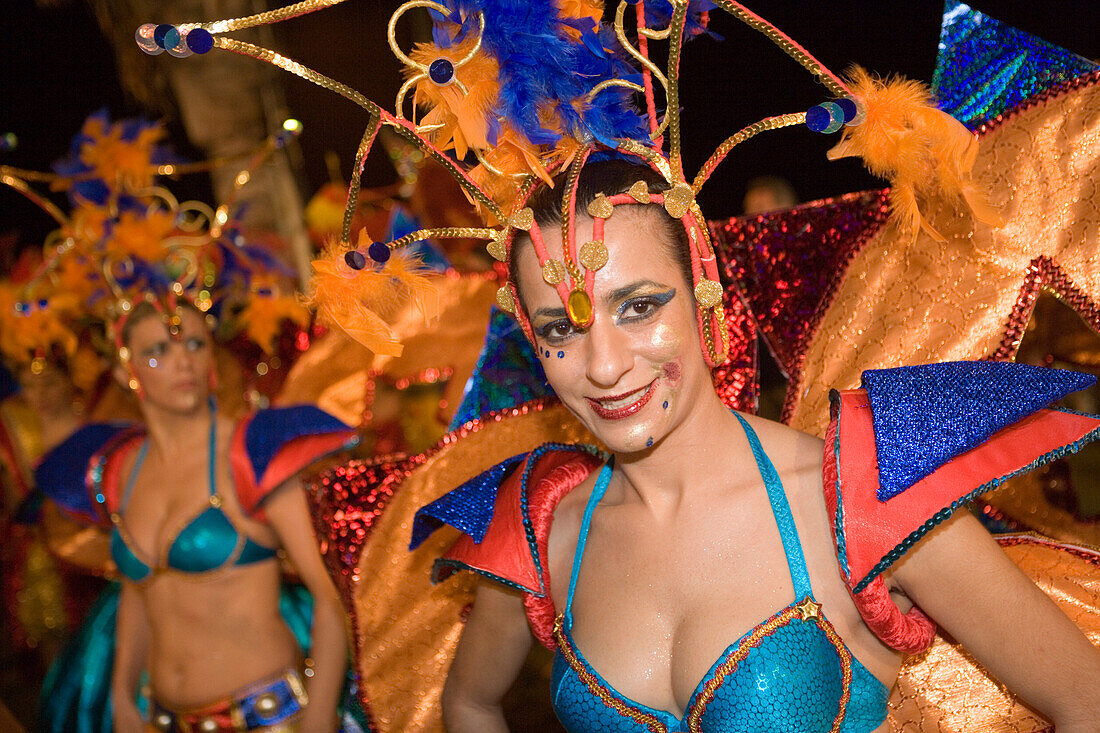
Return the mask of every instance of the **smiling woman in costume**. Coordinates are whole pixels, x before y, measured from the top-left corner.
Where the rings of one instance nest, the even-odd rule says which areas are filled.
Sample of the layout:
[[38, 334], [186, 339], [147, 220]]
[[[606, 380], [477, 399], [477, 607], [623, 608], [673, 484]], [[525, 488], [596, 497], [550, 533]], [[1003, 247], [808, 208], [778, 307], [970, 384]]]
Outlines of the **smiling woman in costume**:
[[[358, 156], [366, 155], [379, 125], [387, 124], [452, 170], [491, 227], [419, 231], [392, 243], [352, 242], [348, 228], [318, 267], [314, 293], [326, 317], [351, 333], [374, 329], [376, 344], [392, 349], [374, 311], [403, 296], [421, 302], [417, 289], [398, 286], [408, 267], [391, 250], [428, 236], [482, 237], [510, 273], [497, 302], [516, 316], [558, 398], [590, 434], [591, 444], [549, 443], [501, 462], [424, 508], [413, 528], [414, 546], [445, 522], [465, 533], [439, 563], [440, 572], [469, 568], [483, 577], [443, 694], [444, 717], [451, 732], [504, 730], [501, 702], [535, 637], [555, 652], [551, 699], [569, 731], [885, 731], [888, 695], [905, 653], [927, 649], [939, 622], [1009, 687], [1069, 731], [1095, 730], [1100, 655], [1073, 623], [1013, 565], [971, 516], [951, 514], [975, 494], [1097, 436], [1100, 419], [1046, 408], [1090, 380], [1081, 375], [1009, 364], [956, 363], [866, 372], [861, 389], [837, 393], [835, 420], [825, 441], [731, 409], [714, 390], [713, 372], [728, 359], [730, 336], [715, 257], [695, 194], [734, 146], [764, 131], [805, 123], [813, 132], [846, 132], [831, 156], [859, 154], [873, 171], [890, 178], [893, 222], [904, 236], [941, 236], [923, 216], [918, 203], [932, 195], [956, 199], [977, 222], [997, 223], [969, 175], [976, 143], [968, 131], [934, 106], [921, 84], [879, 81], [858, 69], [842, 81], [778, 29], [732, 0], [619, 2], [609, 29], [598, 2], [527, 3], [525, 14], [494, 0], [412, 0], [399, 9], [388, 26], [391, 46], [408, 71], [393, 114], [308, 68], [219, 34], [292, 16], [287, 10], [217, 23], [189, 24], [177, 37], [186, 47], [228, 49], [269, 61], [353, 99], [372, 115]], [[702, 32], [716, 6], [764, 34], [817, 78], [832, 98], [807, 110], [761, 119], [730, 136], [692, 179], [685, 176], [680, 147], [679, 61], [684, 38]], [[433, 40], [405, 54], [392, 33], [402, 13], [417, 6], [434, 10]], [[150, 24], [139, 46], [179, 52]], [[430, 110], [418, 120], [403, 117], [408, 92]], [[666, 41], [670, 52], [663, 68], [649, 60], [649, 44]], [[461, 431], [439, 448], [461, 462]], [[632, 114], [629, 97], [645, 97], [646, 114]], [[469, 171], [439, 150], [479, 161]], [[293, 5], [295, 14], [320, 9], [322, 1]], [[388, 295], [374, 299], [371, 287], [388, 283]], [[668, 102], [662, 116], [654, 106], [661, 91]], [[638, 22], [631, 29], [623, 22], [629, 6]], [[470, 454], [485, 457], [484, 439]]]
[[[73, 166], [95, 161], [116, 175], [105, 176], [89, 165], [53, 178], [72, 192], [74, 216], [59, 218], [61, 236], [35, 281], [40, 288], [65, 293], [67, 279], [80, 287], [81, 318], [99, 326], [99, 340], [113, 347], [115, 380], [136, 397], [143, 423], [89, 423], [47, 455], [35, 473], [39, 486], [72, 516], [105, 528], [122, 589], [105, 595], [72, 649], [67, 651], [46, 681], [42, 727], [49, 730], [184, 731], [334, 731], [346, 675], [347, 649], [344, 613], [332, 582], [322, 562], [298, 473], [316, 460], [355, 442], [354, 431], [312, 405], [258, 410], [242, 417], [219, 409], [215, 395], [218, 382], [212, 328], [221, 319], [224, 332], [242, 332], [267, 351], [284, 318], [309, 319], [293, 296], [278, 292], [286, 278], [266, 252], [249, 244], [225, 206], [216, 212], [196, 202], [180, 203], [155, 183], [158, 127], [135, 120], [111, 125], [104, 113], [91, 117], [74, 145]], [[308, 592], [306, 600], [286, 597], [280, 556], [290, 563]]]
[[[586, 166], [576, 190], [577, 211], [600, 199], [618, 201], [601, 229], [609, 258], [593, 279], [593, 318], [585, 328], [572, 321], [558, 293], [544, 282], [536, 248], [526, 236], [516, 241], [511, 264], [520, 306], [528, 315], [536, 349], [553, 391], [609, 453], [573, 446], [547, 446], [524, 457], [498, 486], [495, 512], [479, 543], [466, 537], [447, 555], [446, 564], [475, 570], [492, 580], [481, 584], [443, 695], [449, 731], [504, 730], [499, 703], [525, 659], [534, 635], [555, 648], [551, 700], [567, 730], [786, 730], [874, 731], [885, 724], [887, 697], [906, 650], [928, 629], [889, 604], [917, 605], [977, 656], [999, 679], [1067, 730], [1088, 730], [1096, 690], [1082, 681], [1100, 676], [1100, 654], [1058, 608], [1015, 567], [974, 518], [964, 514], [946, 520], [882, 575], [887, 597], [851, 594], [838, 568], [831, 508], [822, 489], [822, 440], [766, 420], [729, 410], [714, 391], [697, 324], [698, 305], [690, 288], [678, 223], [659, 207], [621, 201], [623, 193], [640, 179], [657, 192], [662, 182], [646, 169], [613, 161]], [[549, 190], [531, 203], [547, 256], [562, 258], [559, 197]], [[882, 380], [915, 379], [921, 390], [941, 389], [948, 378], [988, 378], [978, 365], [944, 365], [923, 375], [883, 373]], [[1063, 392], [1086, 386], [1088, 378], [1005, 365], [1004, 384], [1038, 381]], [[990, 479], [1015, 470], [1061, 446], [1061, 434], [1008, 456], [1002, 466], [985, 456]], [[1097, 421], [1067, 416], [1068, 443], [1096, 429]], [[577, 240], [593, 240], [593, 218], [577, 216]], [[1047, 425], [996, 438], [994, 452]], [[530, 551], [520, 519], [531, 523], [535, 541]], [[931, 503], [943, 498], [926, 487], [916, 486]], [[1024, 672], [1017, 663], [1020, 658], [1040, 660]], [[990, 611], [1013, 607], [1012, 617]]]

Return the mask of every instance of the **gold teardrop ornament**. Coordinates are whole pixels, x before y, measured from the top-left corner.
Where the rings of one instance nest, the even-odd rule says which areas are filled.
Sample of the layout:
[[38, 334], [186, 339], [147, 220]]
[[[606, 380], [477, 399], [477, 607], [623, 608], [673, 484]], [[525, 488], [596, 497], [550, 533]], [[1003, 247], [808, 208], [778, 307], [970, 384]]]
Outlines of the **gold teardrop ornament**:
[[589, 270], [594, 271], [598, 270], [608, 263], [609, 255], [606, 246], [600, 241], [595, 240], [584, 243], [581, 248], [579, 254], [579, 260], [582, 266]]
[[664, 206], [669, 216], [675, 219], [681, 219], [689, 210], [694, 200], [692, 187], [685, 183], [678, 183], [664, 194]]
[[532, 228], [534, 221], [533, 211], [528, 207], [524, 207], [514, 214], [509, 219], [509, 224], [517, 229], [528, 231]]
[[585, 328], [591, 324], [593, 317], [593, 309], [591, 300], [587, 293], [583, 290], [574, 290], [569, 293], [566, 305], [567, 313], [572, 323], [578, 327]]
[[514, 298], [511, 289], [507, 283], [496, 291], [496, 302], [499, 307], [506, 312], [514, 314], [516, 310]]
[[612, 217], [614, 206], [604, 194], [600, 193], [589, 204], [587, 208], [588, 213], [591, 217], [605, 219]]
[[641, 204], [646, 204], [650, 203], [650, 195], [648, 187], [645, 181], [638, 181], [629, 188], [627, 192], [634, 200]]
[[542, 271], [543, 279], [550, 285], [556, 285], [564, 281], [567, 274], [566, 269], [562, 262], [555, 259], [549, 259], [542, 267]]
[[486, 249], [491, 256], [496, 260], [501, 262], [505, 262], [507, 258], [507, 254], [504, 242], [499, 239], [494, 239], [486, 245]]
[[707, 279], [703, 279], [694, 287], [694, 292], [698, 305], [704, 308], [713, 308], [719, 306], [722, 302], [722, 296], [723, 292], [720, 283]]

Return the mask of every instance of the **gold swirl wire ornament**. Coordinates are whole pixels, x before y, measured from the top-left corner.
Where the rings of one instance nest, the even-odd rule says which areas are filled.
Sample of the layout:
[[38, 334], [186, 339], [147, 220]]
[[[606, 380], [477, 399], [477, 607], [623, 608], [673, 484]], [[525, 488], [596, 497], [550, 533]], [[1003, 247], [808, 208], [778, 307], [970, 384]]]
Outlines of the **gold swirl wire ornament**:
[[[462, 97], [471, 91], [457, 72], [485, 52], [483, 47], [488, 19], [479, 11], [455, 23], [475, 22], [468, 43], [456, 58], [440, 56], [442, 74], [433, 74], [433, 66], [402, 50], [396, 40], [396, 25], [409, 10], [425, 9], [450, 20], [454, 4], [433, 0], [407, 0], [390, 17], [386, 31], [392, 53], [409, 72], [396, 95], [394, 113], [390, 113], [358, 91], [271, 50], [220, 35], [227, 32], [282, 21], [336, 5], [344, 0], [307, 0], [242, 18], [179, 25], [180, 38], [197, 31], [214, 34], [208, 45], [267, 62], [340, 95], [368, 111], [368, 121], [356, 155], [338, 248], [333, 253], [345, 252], [347, 267], [340, 263], [329, 269], [351, 278], [373, 260], [375, 268], [385, 269], [393, 250], [427, 238], [483, 238], [494, 260], [507, 262], [513, 233], [528, 230], [523, 204], [538, 179], [533, 175], [505, 172], [480, 145], [469, 146], [481, 169], [491, 176], [515, 178], [520, 193], [510, 205], [502, 205], [457, 162], [426, 138], [444, 126], [436, 120], [418, 125], [414, 100], [412, 118], [404, 116], [409, 93], [427, 80], [441, 87], [453, 84]], [[644, 160], [665, 179], [669, 188], [660, 198], [638, 190], [638, 203], [662, 202], [670, 217], [682, 220], [690, 235], [693, 259], [698, 265], [694, 286], [700, 307], [708, 312], [708, 361], [723, 360], [727, 340], [719, 279], [713, 251], [695, 198], [706, 180], [736, 146], [763, 132], [807, 122], [805, 111], [764, 118], [741, 129], [723, 141], [691, 180], [683, 172], [679, 66], [689, 11], [689, 0], [671, 0], [672, 12], [666, 28], [651, 28], [646, 21], [644, 4], [620, 0], [614, 14], [613, 31], [626, 55], [641, 67], [643, 83], [616, 78], [598, 80], [574, 105], [589, 103], [609, 90], [622, 89], [644, 96], [650, 128], [644, 138], [615, 140], [618, 152]], [[365, 252], [352, 243], [351, 226], [358, 199], [362, 166], [383, 124], [451, 173], [469, 197], [496, 226], [423, 229], [389, 243], [371, 243]], [[572, 209], [580, 170], [594, 145], [586, 138], [567, 158], [539, 160], [549, 172], [558, 165], [568, 165], [562, 200], [563, 257], [560, 263], [541, 262], [546, 280], [559, 288], [568, 312], [590, 316], [574, 322], [587, 322], [591, 316], [591, 274], [607, 262], [607, 250], [602, 242], [586, 242], [578, 249]], [[763, 35], [811, 73], [837, 98], [850, 94], [846, 84], [778, 28], [734, 0], [715, 0], [717, 7]], [[649, 58], [649, 41], [667, 41], [668, 55], [663, 67]], [[635, 38], [627, 34], [626, 7], [633, 6]], [[664, 94], [664, 115], [658, 115], [654, 91]], [[601, 203], [598, 213], [611, 214]]]

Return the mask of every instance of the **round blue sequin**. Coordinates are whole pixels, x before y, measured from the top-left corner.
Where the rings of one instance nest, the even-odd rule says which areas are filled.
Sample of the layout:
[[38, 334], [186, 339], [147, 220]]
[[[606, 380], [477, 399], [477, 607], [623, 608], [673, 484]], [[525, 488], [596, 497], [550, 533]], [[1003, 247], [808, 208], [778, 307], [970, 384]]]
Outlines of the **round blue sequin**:
[[844, 113], [841, 107], [834, 102], [826, 102], [819, 105], [829, 113], [830, 117], [830, 123], [824, 128], [823, 133], [830, 134], [840, 129], [844, 123]]
[[654, 441], [652, 437], [648, 438], [646, 443], [646, 447], [650, 447], [652, 446]]
[[557, 353], [557, 357], [560, 359], [564, 357], [564, 351], [560, 351], [560, 349]]
[[815, 132], [823, 132], [832, 120], [832, 116], [827, 109], [820, 105], [817, 105], [807, 110], [805, 123], [808, 128]]
[[158, 46], [165, 49], [173, 48], [179, 44], [180, 38], [179, 31], [174, 25], [168, 24], [159, 24], [154, 31], [154, 39]]
[[663, 404], [663, 409], [668, 409], [669, 405], [669, 403], [668, 401], [664, 401]]
[[196, 54], [204, 54], [210, 51], [213, 47], [213, 38], [209, 31], [202, 28], [194, 28], [186, 34], [186, 42], [189, 49]]
[[390, 249], [384, 244], [380, 242], [373, 242], [368, 249], [368, 254], [371, 259], [380, 264], [383, 264], [389, 260], [392, 253]]
[[357, 250], [351, 250], [344, 254], [345, 262], [350, 269], [357, 270], [361, 270], [365, 268], [367, 263], [366, 258], [362, 253]]
[[429, 77], [436, 85], [447, 85], [453, 81], [455, 69], [453, 63], [449, 60], [445, 58], [440, 58], [433, 61], [429, 67]]
[[858, 107], [853, 99], [849, 97], [846, 97], [841, 99], [836, 100], [835, 104], [840, 107], [843, 113], [843, 120], [844, 124], [850, 123], [855, 117], [858, 111]]
[[545, 358], [549, 358], [551, 354], [549, 350], [545, 350], [544, 353]]

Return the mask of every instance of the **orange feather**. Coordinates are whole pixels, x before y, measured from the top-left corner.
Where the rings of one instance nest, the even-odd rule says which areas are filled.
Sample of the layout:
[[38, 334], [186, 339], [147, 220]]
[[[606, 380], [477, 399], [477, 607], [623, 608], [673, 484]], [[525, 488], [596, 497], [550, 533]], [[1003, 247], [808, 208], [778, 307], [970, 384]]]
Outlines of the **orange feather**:
[[860, 157], [869, 171], [891, 181], [891, 217], [902, 231], [914, 237], [921, 228], [935, 239], [942, 241], [942, 237], [921, 214], [918, 199], [942, 195], [963, 199], [976, 219], [992, 226], [1001, 226], [1002, 219], [987, 203], [970, 176], [978, 150], [978, 139], [958, 121], [935, 107], [930, 90], [922, 83], [897, 77], [886, 80], [872, 76], [861, 67], [854, 67], [848, 74], [847, 82], [854, 95], [866, 108], [866, 120], [860, 125], [846, 127], [842, 140], [827, 153], [830, 160], [852, 156]]
[[[307, 304], [315, 308], [322, 322], [341, 331], [378, 355], [400, 356], [403, 349], [385, 318], [409, 303], [418, 310], [427, 324], [438, 315], [438, 294], [434, 284], [419, 261], [400, 252], [394, 252], [385, 265], [377, 269], [370, 266], [361, 271], [351, 270], [344, 261], [345, 250], [333, 242], [313, 265], [315, 271]], [[360, 247], [365, 249], [369, 241], [361, 231]]]

